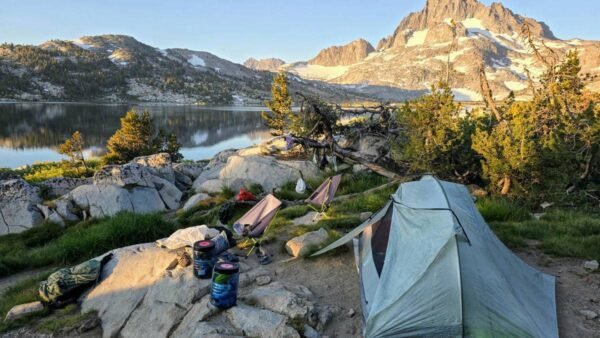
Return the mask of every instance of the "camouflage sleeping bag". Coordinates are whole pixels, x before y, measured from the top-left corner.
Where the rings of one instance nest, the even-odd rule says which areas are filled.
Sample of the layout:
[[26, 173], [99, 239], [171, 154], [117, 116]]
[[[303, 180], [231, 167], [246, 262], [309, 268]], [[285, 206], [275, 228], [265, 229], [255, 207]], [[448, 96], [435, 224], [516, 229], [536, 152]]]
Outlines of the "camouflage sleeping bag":
[[56, 307], [60, 307], [74, 300], [89, 287], [98, 281], [104, 264], [112, 257], [112, 254], [104, 257], [101, 261], [93, 259], [80, 264], [73, 267], [60, 269], [49, 276], [47, 280], [40, 283], [39, 290], [39, 295], [43, 303]]

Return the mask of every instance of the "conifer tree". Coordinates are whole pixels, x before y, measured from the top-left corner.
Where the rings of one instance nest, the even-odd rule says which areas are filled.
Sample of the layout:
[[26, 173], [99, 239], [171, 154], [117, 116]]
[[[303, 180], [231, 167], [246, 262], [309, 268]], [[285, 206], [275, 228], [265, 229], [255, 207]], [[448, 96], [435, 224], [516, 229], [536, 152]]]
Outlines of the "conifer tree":
[[468, 171], [473, 171], [471, 167], [476, 163], [473, 159], [470, 142], [471, 127], [473, 123], [469, 119], [460, 117], [461, 107], [454, 102], [454, 97], [447, 83], [441, 82], [436, 86], [432, 86], [431, 93], [406, 104], [397, 111], [396, 115], [398, 123], [402, 130], [397, 143], [392, 146], [392, 157], [396, 163], [414, 173], [434, 173], [441, 176], [448, 176], [457, 174], [461, 176]]
[[87, 166], [83, 155], [84, 143], [83, 137], [79, 131], [75, 131], [70, 138], [58, 147], [58, 152], [69, 157], [70, 161], [74, 166], [81, 162], [87, 170]]
[[271, 128], [274, 135], [282, 135], [289, 130], [290, 121], [294, 118], [292, 111], [292, 101], [288, 89], [287, 77], [284, 72], [280, 72], [274, 77], [271, 92], [271, 100], [265, 102], [266, 106], [270, 109], [271, 113], [264, 112], [260, 113], [265, 121], [266, 126]]
[[133, 110], [128, 112], [121, 119], [121, 126], [108, 141], [107, 145], [108, 151], [103, 160], [107, 163], [124, 163], [138, 156], [143, 156], [153, 154], [156, 150], [155, 130], [151, 116], [147, 111], [140, 114]]

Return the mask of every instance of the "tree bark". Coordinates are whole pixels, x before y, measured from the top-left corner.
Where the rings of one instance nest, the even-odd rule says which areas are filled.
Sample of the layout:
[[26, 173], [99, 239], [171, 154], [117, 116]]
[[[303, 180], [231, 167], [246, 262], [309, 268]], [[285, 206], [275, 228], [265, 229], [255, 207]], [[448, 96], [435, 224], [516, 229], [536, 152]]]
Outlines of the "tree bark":
[[499, 183], [502, 187], [501, 194], [503, 195], [507, 195], [510, 193], [511, 185], [512, 182], [510, 176], [507, 174], [505, 174], [503, 178]]

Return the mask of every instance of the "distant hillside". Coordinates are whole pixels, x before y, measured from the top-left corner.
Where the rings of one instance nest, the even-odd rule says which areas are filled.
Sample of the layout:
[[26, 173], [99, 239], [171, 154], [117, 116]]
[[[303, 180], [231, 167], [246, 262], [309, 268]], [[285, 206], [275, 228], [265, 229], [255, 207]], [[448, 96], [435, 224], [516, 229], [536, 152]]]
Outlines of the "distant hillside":
[[[269, 97], [273, 73], [251, 69], [218, 57], [208, 52], [179, 49], [162, 50], [142, 43], [132, 37], [120, 35], [85, 36], [74, 41], [52, 40], [38, 46], [6, 44], [0, 45], [0, 100], [17, 100], [36, 101], [43, 100], [121, 102], [128, 101], [187, 103], [218, 104], [260, 104]], [[366, 100], [370, 98], [348, 87], [314, 81], [307, 81], [292, 77], [290, 83], [291, 90], [321, 96], [329, 100], [340, 101]]]

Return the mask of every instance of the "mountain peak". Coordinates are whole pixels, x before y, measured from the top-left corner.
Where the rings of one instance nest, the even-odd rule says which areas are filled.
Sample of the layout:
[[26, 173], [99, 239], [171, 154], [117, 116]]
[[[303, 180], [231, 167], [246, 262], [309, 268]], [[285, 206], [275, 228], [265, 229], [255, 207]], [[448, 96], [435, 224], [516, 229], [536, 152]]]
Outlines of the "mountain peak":
[[321, 50], [317, 56], [309, 61], [308, 63], [313, 65], [328, 66], [349, 65], [354, 64], [363, 60], [368, 56], [368, 54], [374, 51], [373, 46], [367, 41], [361, 38], [342, 46], [334, 46]]
[[251, 57], [244, 62], [243, 65], [248, 68], [255, 70], [276, 72], [279, 68], [281, 66], [286, 62], [282, 60], [277, 58], [267, 58], [258, 60]]
[[504, 34], [512, 36], [520, 33], [522, 25], [526, 23], [530, 26], [532, 33], [540, 38], [555, 39], [554, 35], [546, 24], [514, 13], [499, 2], [495, 2], [488, 6], [476, 0], [427, 0], [425, 6], [422, 11], [413, 13], [403, 19], [394, 33], [390, 36], [380, 41], [377, 50], [394, 47], [404, 47], [414, 32], [420, 32], [433, 29], [439, 29], [441, 25], [447, 25], [452, 21], [462, 24], [468, 28], [484, 29], [497, 34]]

